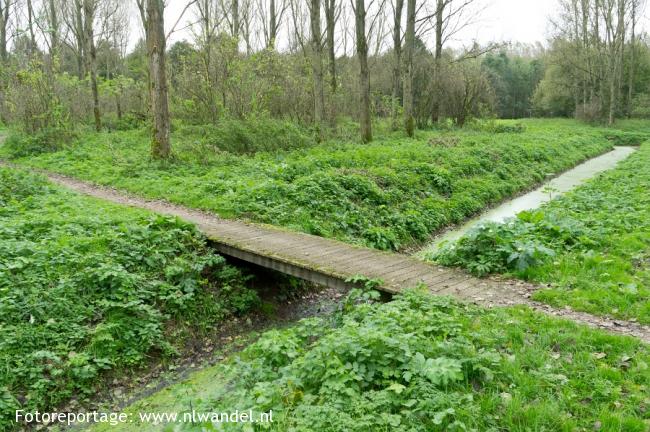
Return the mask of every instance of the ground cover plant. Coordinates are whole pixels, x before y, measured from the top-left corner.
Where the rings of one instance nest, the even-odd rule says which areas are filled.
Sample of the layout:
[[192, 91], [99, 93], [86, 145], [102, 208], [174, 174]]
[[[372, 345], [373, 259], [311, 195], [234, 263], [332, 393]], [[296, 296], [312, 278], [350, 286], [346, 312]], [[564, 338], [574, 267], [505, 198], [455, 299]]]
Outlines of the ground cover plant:
[[[348, 141], [328, 141], [319, 145], [308, 144], [302, 149], [245, 155], [219, 150], [219, 143], [180, 129], [174, 137], [176, 159], [171, 162], [156, 162], [149, 159], [148, 132], [144, 130], [107, 133], [86, 133], [63, 150], [14, 159], [19, 163], [44, 168], [154, 198], [161, 198], [184, 205], [212, 211], [226, 217], [240, 217], [377, 248], [391, 250], [426, 240], [432, 232], [462, 220], [488, 206], [543, 181], [547, 176], [569, 168], [582, 161], [605, 151], [612, 145], [602, 130], [568, 120], [531, 120], [514, 124], [498, 133], [482, 128], [420, 132], [417, 139], [404, 138], [403, 134], [386, 132], [373, 143], [364, 145]], [[3, 147], [0, 155], [10, 156], [10, 149]]]
[[650, 143], [644, 143], [639, 150], [612, 170], [603, 174], [572, 192], [549, 203], [538, 210], [521, 214], [504, 224], [488, 224], [474, 230], [454, 244], [429, 257], [443, 264], [462, 266], [479, 275], [495, 272], [505, 272], [525, 279], [551, 284], [549, 288], [538, 291], [533, 298], [558, 306], [569, 305], [577, 309], [599, 314], [606, 314], [650, 324], [650, 193]]
[[[646, 431], [650, 421], [648, 392], [650, 352], [647, 346], [632, 338], [610, 335], [519, 308], [487, 310], [416, 291], [409, 291], [384, 304], [363, 302], [329, 317], [307, 319], [290, 328], [266, 332], [253, 344], [228, 360], [127, 408], [136, 421], [115, 427], [99, 426], [94, 430], [162, 430], [164, 425], [139, 424], [138, 412], [228, 412], [236, 407], [241, 410], [253, 409], [256, 413], [273, 410], [273, 423], [263, 430], [294, 431], [498, 431]], [[207, 422], [174, 426], [187, 430], [213, 430]], [[241, 424], [220, 424], [214, 430], [243, 430]]]
[[191, 226], [177, 220], [110, 204], [62, 190], [46, 182], [42, 177], [19, 170], [0, 167], [0, 365], [0, 430], [10, 427], [14, 409], [49, 409], [73, 397], [81, 403], [103, 385], [103, 377], [134, 369], [153, 359], [162, 360], [174, 355], [190, 337], [204, 334], [224, 319], [247, 310], [258, 302], [257, 294], [245, 286], [245, 276], [206, 246], [204, 237]]

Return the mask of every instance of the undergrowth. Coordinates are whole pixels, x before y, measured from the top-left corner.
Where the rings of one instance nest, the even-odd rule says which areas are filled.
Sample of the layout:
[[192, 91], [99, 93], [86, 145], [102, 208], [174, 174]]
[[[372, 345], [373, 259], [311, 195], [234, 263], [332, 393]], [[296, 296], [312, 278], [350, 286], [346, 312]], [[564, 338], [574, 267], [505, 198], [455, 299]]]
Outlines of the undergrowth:
[[[648, 347], [633, 339], [609, 335], [535, 313], [525, 308], [486, 310], [411, 290], [384, 305], [365, 301], [329, 317], [308, 319], [291, 328], [266, 332], [256, 342], [228, 361], [127, 408], [127, 412], [157, 411], [168, 412], [228, 412], [234, 409], [273, 412], [273, 423], [262, 425], [199, 422], [172, 425], [183, 430], [253, 430], [260, 425], [265, 430], [290, 431], [559, 431], [589, 430], [639, 432], [646, 431], [650, 418], [648, 392], [650, 354]], [[109, 430], [161, 430], [165, 425], [121, 424]]]
[[157, 216], [80, 196], [54, 187], [38, 176], [19, 170], [0, 168], [0, 365], [0, 430], [9, 426], [15, 409], [51, 409], [73, 397], [81, 403], [101, 389], [106, 374], [144, 366], [150, 359], [174, 356], [189, 338], [206, 332], [230, 316], [247, 311], [258, 302], [257, 294], [245, 286], [246, 277], [207, 247], [204, 237], [191, 226], [175, 219]]
[[650, 143], [645, 143], [638, 152], [612, 170], [603, 174], [572, 192], [549, 203], [536, 211], [520, 213], [517, 217], [502, 224], [490, 223], [476, 229], [430, 258], [447, 265], [462, 266], [479, 275], [497, 272], [509, 272], [521, 278], [552, 284], [550, 288], [535, 293], [535, 298], [557, 306], [569, 305], [584, 311], [638, 320], [643, 323], [650, 324], [650, 171]]
[[[366, 145], [328, 141], [318, 145], [298, 144], [304, 148], [287, 151], [259, 152], [251, 156], [220, 151], [223, 141], [220, 136], [244, 126], [228, 126], [224, 129], [191, 127], [179, 128], [173, 136], [175, 160], [164, 163], [149, 160], [149, 135], [143, 131], [85, 134], [74, 147], [51, 153], [17, 159], [18, 163], [44, 168], [95, 182], [120, 188], [151, 198], [162, 198], [179, 204], [215, 212], [224, 217], [239, 217], [386, 250], [395, 250], [426, 241], [433, 232], [463, 220], [489, 206], [543, 181], [551, 174], [560, 172], [612, 147], [601, 130], [566, 120], [535, 120], [512, 126], [499, 133], [472, 130], [444, 132], [418, 131], [417, 139], [407, 139], [396, 133], [380, 135], [376, 142]], [[277, 142], [299, 143], [300, 132], [284, 126], [285, 132], [261, 123], [257, 132], [252, 124], [242, 132], [243, 136], [259, 134], [272, 150]], [[453, 145], [435, 145], [440, 136], [449, 137]], [[245, 138], [241, 148], [247, 153]]]

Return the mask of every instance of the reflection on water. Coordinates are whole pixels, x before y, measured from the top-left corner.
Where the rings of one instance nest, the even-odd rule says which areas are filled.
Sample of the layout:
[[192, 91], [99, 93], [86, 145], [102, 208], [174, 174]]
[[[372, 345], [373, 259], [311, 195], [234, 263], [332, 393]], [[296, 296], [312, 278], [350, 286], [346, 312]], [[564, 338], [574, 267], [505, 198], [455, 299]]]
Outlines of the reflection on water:
[[573, 189], [585, 181], [607, 170], [615, 167], [617, 163], [626, 158], [637, 149], [633, 147], [615, 147], [613, 151], [587, 161], [551, 180], [536, 190], [504, 203], [493, 209], [489, 210], [470, 220], [458, 228], [446, 232], [437, 237], [421, 252], [434, 250], [443, 242], [450, 242], [458, 239], [474, 226], [488, 221], [501, 222], [507, 218], [512, 217], [521, 211], [534, 209], [546, 202]]

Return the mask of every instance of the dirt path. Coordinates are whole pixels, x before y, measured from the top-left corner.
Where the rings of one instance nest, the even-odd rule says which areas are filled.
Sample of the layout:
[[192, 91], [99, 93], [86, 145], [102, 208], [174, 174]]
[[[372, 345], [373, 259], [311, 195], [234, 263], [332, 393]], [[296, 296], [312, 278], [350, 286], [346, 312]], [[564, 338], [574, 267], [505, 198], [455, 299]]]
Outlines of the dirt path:
[[[559, 309], [530, 300], [531, 294], [540, 287], [522, 282], [497, 278], [479, 279], [459, 270], [442, 267], [426, 263], [409, 256], [363, 248], [337, 241], [302, 233], [288, 231], [274, 227], [222, 219], [214, 215], [157, 200], [148, 200], [111, 189], [48, 172], [41, 172], [52, 182], [81, 193], [116, 203], [145, 209], [161, 214], [176, 216], [193, 223], [207, 236], [221, 253], [333, 288], [350, 287], [346, 280], [357, 274], [383, 281], [382, 290], [393, 294], [424, 283], [433, 294], [451, 296], [487, 307], [525, 305], [543, 313], [564, 318], [611, 332], [633, 336], [650, 344], [650, 327], [633, 322], [600, 317], [567, 309]], [[8, 163], [0, 161], [2, 165], [13, 166]]]

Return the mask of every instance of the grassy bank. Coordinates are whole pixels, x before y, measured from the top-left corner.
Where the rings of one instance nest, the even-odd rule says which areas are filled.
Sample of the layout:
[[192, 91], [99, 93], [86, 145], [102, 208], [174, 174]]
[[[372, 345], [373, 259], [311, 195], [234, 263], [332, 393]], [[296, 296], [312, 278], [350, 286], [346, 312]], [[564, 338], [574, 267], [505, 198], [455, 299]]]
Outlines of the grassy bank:
[[[174, 162], [162, 164], [149, 160], [149, 135], [143, 130], [95, 134], [88, 132], [61, 150], [18, 158], [17, 163], [43, 168], [130, 191], [151, 198], [163, 198], [176, 203], [212, 211], [226, 217], [239, 217], [382, 249], [397, 249], [406, 245], [425, 241], [432, 232], [459, 221], [491, 205], [543, 181], [548, 175], [565, 170], [586, 159], [609, 149], [616, 140], [606, 138], [603, 130], [568, 120], [533, 120], [524, 122], [523, 127], [479, 127], [462, 131], [419, 131], [416, 140], [403, 138], [400, 133], [385, 132], [372, 144], [329, 141], [319, 145], [307, 143], [303, 149], [245, 154], [224, 151], [237, 136], [204, 137], [195, 130], [178, 129], [173, 135], [175, 158]], [[0, 152], [0, 157], [10, 155], [6, 145]], [[288, 133], [278, 139], [287, 140], [298, 133]]]
[[[267, 332], [255, 343], [224, 363], [197, 373], [184, 382], [164, 390], [127, 408], [134, 423], [110, 427], [101, 424], [93, 430], [161, 430], [163, 425], [139, 424], [139, 412], [224, 412], [253, 409], [257, 413], [273, 410], [273, 421], [268, 430], [287, 431], [357, 431], [394, 430], [427, 431], [501, 430], [516, 431], [646, 431], [650, 420], [648, 392], [650, 353], [648, 347], [630, 338], [612, 336], [567, 322], [545, 317], [523, 308], [486, 311], [422, 293], [409, 292], [386, 304], [362, 304], [329, 318], [309, 319], [290, 329]], [[182, 430], [200, 430], [209, 424], [205, 423], [174, 425]], [[225, 424], [221, 430], [241, 430], [241, 425]]]
[[573, 192], [551, 202], [537, 211], [520, 213], [517, 218], [505, 224], [489, 224], [470, 233], [456, 245], [443, 251], [437, 260], [443, 264], [464, 266], [476, 273], [507, 272], [519, 277], [552, 285], [536, 293], [534, 298], [556, 306], [569, 305], [577, 309], [599, 314], [606, 314], [650, 324], [650, 207], [650, 143], [646, 143], [638, 151], [616, 168], [590, 181]]
[[51, 409], [73, 397], [82, 406], [85, 399], [95, 394], [104, 386], [106, 377], [135, 369], [155, 359], [159, 361], [175, 355], [185, 342], [210, 331], [223, 320], [245, 311], [257, 303], [257, 294], [245, 286], [245, 276], [207, 248], [203, 237], [191, 226], [179, 221], [73, 194], [53, 186], [40, 177], [17, 170], [0, 167], [0, 365], [0, 428], [9, 427], [15, 409]]

